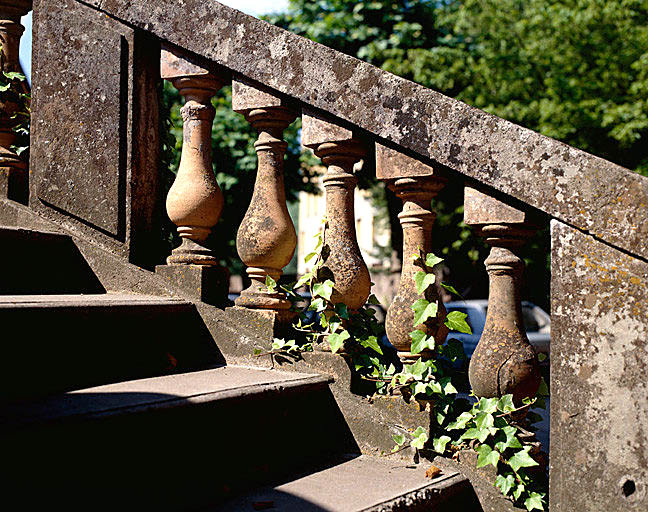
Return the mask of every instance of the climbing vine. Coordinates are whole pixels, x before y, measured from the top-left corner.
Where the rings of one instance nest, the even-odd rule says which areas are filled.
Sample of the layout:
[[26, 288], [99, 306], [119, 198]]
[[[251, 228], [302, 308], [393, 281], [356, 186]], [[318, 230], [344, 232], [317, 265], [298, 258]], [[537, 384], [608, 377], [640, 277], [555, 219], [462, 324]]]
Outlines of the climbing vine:
[[[401, 364], [392, 347], [381, 343], [385, 328], [375, 318], [377, 299], [373, 294], [359, 311], [350, 311], [345, 304], [333, 302], [335, 283], [329, 279], [320, 280], [327, 250], [324, 240], [325, 228], [317, 235], [315, 248], [304, 260], [314, 262], [312, 269], [293, 284], [279, 287], [288, 295], [298, 316], [293, 327], [303, 336], [303, 341], [275, 339], [270, 350], [255, 348], [255, 355], [283, 356], [298, 357], [301, 352], [312, 351], [315, 345], [328, 346], [333, 353], [341, 352], [348, 358], [354, 371], [362, 380], [375, 385], [375, 393], [382, 395], [400, 394], [405, 400], [416, 400], [423, 404], [429, 404], [430, 428], [419, 426], [411, 432], [392, 435], [395, 443], [392, 454], [410, 447], [421, 453], [433, 453], [454, 458], [463, 450], [473, 449], [477, 454], [476, 468], [492, 465], [497, 471], [495, 486], [516, 505], [531, 510], [546, 510], [546, 479], [538, 461], [539, 444], [528, 441], [532, 436], [521, 424], [524, 417], [528, 424], [535, 416], [527, 410], [533, 406], [541, 406], [548, 389], [543, 381], [537, 397], [524, 400], [522, 405], [516, 405], [511, 394], [498, 398], [459, 398], [457, 386], [466, 379], [466, 357], [461, 342], [452, 338], [440, 345], [432, 334], [426, 334], [425, 323], [437, 317], [439, 312], [438, 301], [426, 299], [427, 289], [437, 283], [433, 268], [444, 260], [432, 254], [418, 253], [412, 256], [420, 269], [415, 275], [415, 284], [420, 297], [410, 306], [414, 313], [414, 329], [411, 333], [411, 354], [420, 356], [410, 363]], [[452, 311], [445, 316], [444, 323], [450, 330], [471, 334], [464, 312]], [[269, 276], [265, 281], [269, 291], [275, 291], [278, 284]], [[305, 286], [311, 297], [307, 300], [296, 291]], [[452, 294], [459, 295], [453, 287], [445, 283], [438, 283]]]
[[31, 105], [31, 97], [26, 77], [22, 73], [4, 71], [0, 73], [0, 101], [3, 105], [3, 110], [14, 123], [12, 129], [16, 134], [16, 139], [11, 148], [16, 154], [28, 161], [30, 128]]

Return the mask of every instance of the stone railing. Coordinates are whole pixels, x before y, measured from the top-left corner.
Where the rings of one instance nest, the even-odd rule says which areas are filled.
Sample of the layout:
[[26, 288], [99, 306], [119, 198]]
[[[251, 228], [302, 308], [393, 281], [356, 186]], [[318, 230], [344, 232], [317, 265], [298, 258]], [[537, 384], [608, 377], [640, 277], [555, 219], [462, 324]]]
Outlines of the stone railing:
[[[523, 263], [517, 251], [535, 231], [551, 223], [552, 257], [552, 318], [551, 505], [553, 510], [625, 510], [646, 505], [648, 443], [645, 366], [648, 361], [648, 180], [614, 164], [518, 126], [214, 2], [199, 0], [40, 0], [35, 2], [32, 140], [30, 207], [136, 263], [145, 264], [159, 204], [159, 149], [158, 94], [160, 78], [171, 81], [183, 97], [184, 140], [180, 168], [166, 200], [167, 211], [183, 242], [157, 271], [194, 286], [205, 300], [206, 281], [223, 279], [215, 249], [204, 242], [219, 219], [224, 198], [211, 170], [211, 98], [224, 84], [233, 84], [232, 105], [257, 131], [258, 173], [253, 195], [237, 236], [237, 247], [252, 283], [238, 298], [237, 307], [260, 310], [284, 321], [288, 304], [285, 296], [264, 286], [267, 275], [277, 280], [296, 248], [295, 231], [287, 211], [283, 181], [284, 129], [299, 115], [303, 124], [302, 140], [328, 168], [324, 178], [329, 226], [325, 240], [330, 249], [325, 264], [335, 282], [337, 299], [357, 309], [369, 295], [370, 278], [356, 241], [353, 210], [354, 164], [375, 151], [376, 172], [404, 203], [401, 218], [405, 254], [434, 250], [434, 214], [429, 199], [442, 193], [447, 180], [465, 180], [465, 219], [492, 248], [485, 263], [490, 279], [489, 307], [485, 330], [470, 365], [470, 379], [477, 396], [496, 396], [512, 392], [518, 399], [534, 394], [539, 384], [538, 360], [522, 329], [520, 295]], [[406, 256], [398, 293], [387, 314], [387, 334], [404, 361], [408, 361], [416, 266]], [[440, 341], [447, 335], [442, 304], [438, 316], [424, 327]], [[0, 1], [0, 12], [15, 21], [6, 5], [24, 5], [20, 2]]]

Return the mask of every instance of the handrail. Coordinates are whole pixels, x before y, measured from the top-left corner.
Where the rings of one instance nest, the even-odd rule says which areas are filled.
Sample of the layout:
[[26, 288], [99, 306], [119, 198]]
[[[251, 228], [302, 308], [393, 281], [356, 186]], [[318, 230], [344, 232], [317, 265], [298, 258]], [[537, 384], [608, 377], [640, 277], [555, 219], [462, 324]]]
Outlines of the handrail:
[[610, 162], [494, 116], [314, 42], [215, 2], [200, 0], [160, 0], [154, 1], [80, 0], [123, 22], [150, 32], [159, 38], [196, 54], [312, 107], [322, 110], [416, 154], [424, 159], [432, 159], [473, 179], [517, 199], [607, 243], [648, 260], [648, 179]]

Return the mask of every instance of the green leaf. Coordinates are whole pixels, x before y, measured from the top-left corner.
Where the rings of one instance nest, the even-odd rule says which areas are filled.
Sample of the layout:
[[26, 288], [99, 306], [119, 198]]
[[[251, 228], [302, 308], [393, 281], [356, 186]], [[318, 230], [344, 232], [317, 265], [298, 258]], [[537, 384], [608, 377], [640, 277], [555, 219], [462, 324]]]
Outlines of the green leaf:
[[274, 292], [276, 288], [277, 283], [276, 282], [271, 276], [267, 275], [266, 274], [265, 283], [266, 287], [269, 292]]
[[451, 437], [444, 435], [433, 439], [433, 447], [434, 451], [442, 455], [445, 452], [447, 443], [451, 441]]
[[516, 408], [513, 402], [513, 394], [509, 394], [502, 396], [499, 400], [497, 404], [497, 409], [502, 412], [507, 413], [514, 411]]
[[476, 406], [479, 411], [488, 413], [492, 413], [496, 412], [497, 408], [498, 398], [481, 398], [479, 402]]
[[529, 467], [536, 466], [539, 464], [530, 457], [529, 453], [530, 447], [528, 446], [523, 449], [515, 453], [508, 461], [508, 463], [516, 473], [520, 468], [525, 467]]
[[483, 444], [489, 436], [493, 434], [497, 431], [494, 427], [488, 427], [483, 429], [471, 428], [466, 431], [461, 437], [460, 439], [477, 439]]
[[518, 430], [513, 426], [506, 426], [501, 429], [496, 438], [495, 448], [499, 450], [502, 454], [507, 448], [522, 448], [522, 444], [518, 439], [516, 435]]
[[315, 311], [320, 312], [326, 309], [326, 304], [322, 298], [318, 297], [312, 301], [307, 310], [311, 310]]
[[467, 359], [463, 347], [463, 342], [453, 338], [449, 339], [443, 347], [443, 354], [449, 359], [453, 362], [459, 359]]
[[439, 285], [449, 292], [461, 298], [462, 297], [456, 289], [452, 286], [446, 283], [443, 282]]
[[294, 289], [298, 289], [299, 288], [303, 285], [308, 282], [312, 279], [313, 275], [309, 272], [300, 277], [300, 278], [296, 283], [294, 287]]
[[380, 305], [380, 302], [374, 294], [371, 294], [368, 299], [367, 302], [368, 304], [375, 305]]
[[519, 499], [520, 495], [521, 496], [525, 489], [525, 485], [523, 483], [519, 483], [513, 492], [513, 496], [515, 500]]
[[0, 85], [0, 92], [5, 92], [10, 89], [11, 85], [12, 84], [3, 84], [5, 85]]
[[452, 311], [447, 314], [444, 322], [447, 327], [451, 330], [457, 331], [463, 333], [472, 334], [472, 330], [466, 321], [467, 314], [463, 313], [459, 311]]
[[418, 299], [411, 307], [415, 314], [414, 322], [414, 326], [420, 325], [430, 318], [434, 318], [436, 315], [438, 310], [438, 306], [436, 302], [431, 303], [424, 299]]
[[422, 449], [429, 438], [427, 433], [423, 427], [418, 427], [414, 433], [413, 432], [413, 437], [411, 442], [411, 446], [418, 449]]
[[304, 259], [305, 262], [309, 262], [313, 257], [317, 255], [317, 252], [312, 252], [308, 254], [307, 254]]
[[331, 280], [327, 280], [322, 283], [316, 283], [313, 287], [313, 296], [318, 296], [330, 301], [331, 296], [333, 292], [334, 284]]
[[494, 426], [494, 419], [493, 415], [489, 413], [479, 412], [475, 417], [475, 424], [478, 429], [482, 429], [492, 427]]
[[415, 395], [424, 394], [428, 394], [427, 392], [430, 388], [429, 384], [421, 382], [418, 382], [414, 384], [413, 390], [413, 394]]
[[439, 380], [439, 382], [443, 390], [444, 394], [448, 395], [449, 394], [455, 394], [459, 392], [457, 390], [453, 385], [450, 377], [444, 377]]
[[477, 469], [491, 464], [496, 468], [499, 461], [500, 453], [496, 450], [492, 450], [490, 446], [482, 444], [476, 450], [479, 455], [477, 461]]
[[254, 355], [258, 355], [262, 353], [263, 353], [263, 349], [259, 348], [254, 348], [253, 353]]
[[526, 499], [524, 503], [527, 511], [531, 511], [535, 509], [540, 510], [544, 510], [544, 506], [543, 502], [544, 494], [533, 492], [529, 492], [529, 498]]
[[412, 354], [418, 354], [427, 349], [433, 350], [435, 347], [435, 341], [432, 336], [428, 337], [424, 332], [419, 330], [416, 330], [410, 333], [410, 337], [412, 338], [411, 351]]
[[337, 303], [334, 308], [336, 313], [340, 318], [345, 319], [349, 319], [349, 315], [347, 306], [343, 303]]
[[18, 80], [25, 81], [26, 79], [25, 75], [19, 72], [3, 72], [4, 76], [11, 80], [17, 79]]
[[515, 476], [509, 473], [507, 476], [501, 475], [497, 475], [495, 483], [496, 487], [498, 487], [504, 496], [507, 496], [515, 484]]
[[432, 273], [427, 273], [423, 271], [418, 271], [415, 275], [415, 282], [418, 295], [422, 295], [425, 291], [430, 285], [434, 284], [436, 276]]
[[351, 337], [348, 331], [345, 330], [338, 334], [334, 333], [329, 335], [327, 339], [331, 348], [332, 353], [336, 353], [343, 345], [345, 341]]
[[463, 412], [456, 420], [448, 425], [447, 430], [460, 430], [465, 428], [466, 426], [473, 418], [472, 414], [469, 412]]
[[369, 336], [368, 338], [360, 340], [360, 343], [363, 347], [372, 349], [381, 355], [383, 355], [383, 351], [378, 343], [377, 338], [376, 336]]
[[400, 434], [394, 434], [396, 435], [392, 435], [392, 437], [395, 443], [400, 446], [404, 444], [405, 442], [405, 436]]
[[444, 259], [438, 257], [432, 253], [427, 253], [425, 261], [425, 265], [430, 268], [431, 268], [443, 261], [444, 261]]
[[539, 388], [537, 394], [538, 396], [545, 397], [549, 396], [549, 390], [544, 378], [541, 378], [541, 380]]

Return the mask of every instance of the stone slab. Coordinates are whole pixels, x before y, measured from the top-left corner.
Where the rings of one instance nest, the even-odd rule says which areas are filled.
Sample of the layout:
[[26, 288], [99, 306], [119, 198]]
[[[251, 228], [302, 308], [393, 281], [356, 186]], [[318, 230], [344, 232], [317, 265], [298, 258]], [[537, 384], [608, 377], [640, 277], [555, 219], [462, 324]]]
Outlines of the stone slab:
[[598, 237], [620, 248], [648, 258], [648, 180], [619, 166], [492, 115], [314, 42], [298, 36], [221, 4], [202, 0], [129, 2], [118, 0], [90, 0], [91, 4], [109, 14], [206, 58], [303, 103], [337, 117], [422, 156], [434, 160]]
[[163, 278], [173, 287], [180, 290], [189, 298], [222, 307], [228, 303], [227, 295], [229, 288], [229, 272], [224, 267], [197, 265], [158, 265], [156, 268], [156, 273]]
[[496, 198], [482, 192], [474, 188], [466, 186], [464, 189], [464, 222], [469, 225], [492, 224], [521, 224], [529, 221], [529, 215], [524, 211], [516, 208]]
[[185, 76], [195, 76], [208, 75], [211, 71], [193, 62], [189, 56], [181, 56], [173, 50], [162, 48], [160, 59], [160, 76], [164, 79], [170, 79]]
[[328, 142], [338, 142], [347, 141], [353, 139], [353, 132], [339, 124], [333, 119], [311, 110], [304, 109], [302, 116], [302, 146], [315, 148], [321, 144]]
[[551, 318], [551, 395], [550, 508], [556, 511], [587, 512], [648, 511], [648, 381], [645, 376], [648, 365], [648, 263], [634, 258], [555, 220], [551, 224], [552, 247]]
[[275, 94], [263, 87], [258, 85], [254, 85], [243, 77], [237, 78], [232, 81], [232, 109], [237, 112], [242, 113], [257, 108], [264, 108], [286, 106], [286, 100]]
[[32, 403], [21, 403], [4, 407], [0, 420], [11, 425], [57, 420], [72, 417], [94, 417], [111, 416], [147, 410], [161, 409], [234, 399], [244, 400], [254, 395], [281, 393], [312, 387], [325, 387], [331, 379], [325, 376], [301, 374], [238, 366], [224, 366], [214, 369], [121, 382], [73, 391]]
[[420, 177], [431, 176], [437, 174], [432, 166], [399, 151], [395, 150], [378, 142], [375, 144], [376, 156], [376, 177], [379, 179], [395, 179], [405, 177]]
[[[445, 503], [447, 507], [449, 499], [466, 490], [466, 479], [456, 471], [445, 473], [431, 480], [424, 475], [428, 465], [405, 465], [386, 458], [360, 456], [353, 459], [279, 485], [258, 490], [220, 506], [205, 509], [211, 512], [229, 512], [255, 509], [255, 504], [266, 503], [269, 509], [285, 512], [320, 512], [325, 511], [346, 512], [440, 510], [436, 508]], [[477, 509], [461, 508], [466, 512]]]

